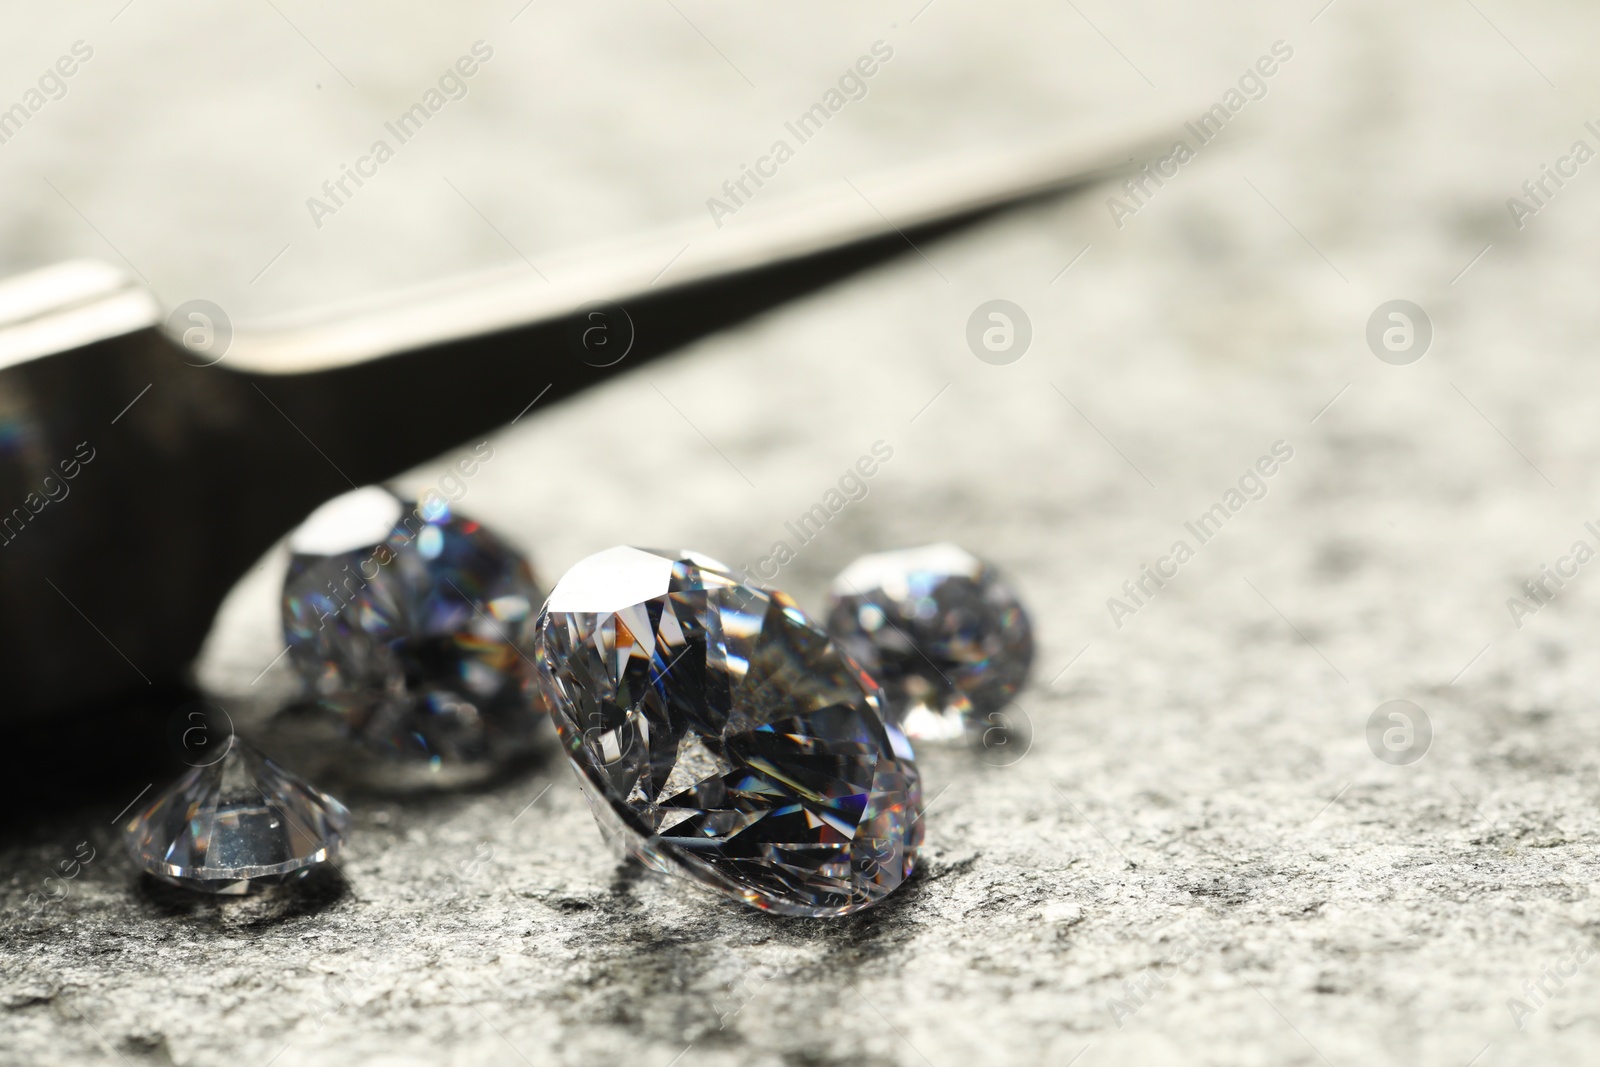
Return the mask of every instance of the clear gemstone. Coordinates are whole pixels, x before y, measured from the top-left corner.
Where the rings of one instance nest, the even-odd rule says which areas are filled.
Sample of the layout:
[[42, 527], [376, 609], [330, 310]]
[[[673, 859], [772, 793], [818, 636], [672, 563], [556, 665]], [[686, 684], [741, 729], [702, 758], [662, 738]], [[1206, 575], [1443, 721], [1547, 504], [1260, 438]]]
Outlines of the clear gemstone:
[[418, 505], [375, 486], [338, 497], [313, 513], [290, 538], [291, 557], [283, 595], [283, 625], [291, 661], [321, 705], [339, 713], [348, 733], [382, 756], [437, 772], [444, 768], [482, 769], [529, 747], [544, 709], [532, 680], [532, 659], [524, 651], [542, 593], [525, 558], [478, 522], [452, 513], [447, 503]]
[[337, 856], [347, 831], [348, 813], [344, 806], [234, 736], [223, 758], [190, 770], [124, 825], [125, 839], [136, 863], [159, 879], [186, 888], [221, 894], [242, 894], [295, 879]]
[[724, 565], [699, 554], [618, 547], [588, 557], [562, 577], [541, 615], [536, 636], [536, 661], [559, 735], [600, 823], [627, 852], [657, 870], [683, 874], [757, 908], [788, 915], [823, 916], [853, 912], [882, 900], [910, 875], [921, 838], [920, 782], [909, 743], [881, 714], [881, 691], [785, 594], [740, 584]]
[[938, 544], [862, 556], [841, 572], [831, 585], [826, 627], [847, 653], [860, 662], [884, 688], [891, 712], [911, 737], [950, 741], [980, 730], [1020, 689], [1032, 664], [1033, 650], [1031, 623], [1013, 591], [997, 575], [993, 568], [954, 544]]

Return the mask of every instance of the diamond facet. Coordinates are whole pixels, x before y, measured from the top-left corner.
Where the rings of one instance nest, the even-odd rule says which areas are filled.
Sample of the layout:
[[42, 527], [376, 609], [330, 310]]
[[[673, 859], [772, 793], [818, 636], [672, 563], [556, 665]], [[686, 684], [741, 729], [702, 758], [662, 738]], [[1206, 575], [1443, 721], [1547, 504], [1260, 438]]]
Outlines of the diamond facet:
[[437, 495], [421, 506], [375, 486], [339, 496], [314, 512], [290, 538], [291, 557], [283, 595], [283, 625], [291, 661], [321, 704], [341, 714], [347, 732], [381, 755], [438, 771], [442, 766], [479, 768], [529, 747], [544, 708], [532, 680], [532, 659], [523, 652], [542, 593], [525, 558], [479, 523], [453, 513]]
[[535, 643], [538, 671], [562, 742], [604, 831], [615, 831], [626, 852], [657, 870], [688, 876], [744, 903], [782, 915], [825, 916], [851, 913], [883, 899], [910, 875], [921, 836], [920, 781], [910, 746], [897, 728], [883, 720], [880, 689], [785, 594], [740, 584], [724, 565], [694, 552], [665, 552], [617, 547], [582, 560], [559, 581], [539, 619]]
[[181, 887], [219, 894], [237, 895], [293, 880], [337, 856], [347, 831], [348, 813], [344, 806], [234, 736], [226, 753], [217, 761], [191, 769], [124, 825], [125, 840], [136, 863], [155, 877]]
[[1013, 591], [980, 559], [950, 543], [864, 555], [841, 572], [830, 587], [827, 630], [884, 688], [891, 711], [911, 737], [941, 740], [958, 739], [1003, 707], [1020, 688], [1032, 663], [1033, 652], [1032, 625]]

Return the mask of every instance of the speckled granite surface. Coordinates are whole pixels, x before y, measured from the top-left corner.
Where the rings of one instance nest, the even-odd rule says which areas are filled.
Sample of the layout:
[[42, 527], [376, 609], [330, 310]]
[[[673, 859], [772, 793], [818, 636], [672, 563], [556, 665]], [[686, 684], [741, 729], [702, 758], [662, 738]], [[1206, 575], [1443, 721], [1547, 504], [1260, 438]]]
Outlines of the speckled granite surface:
[[[34, 26], [6, 69], [33, 69], [93, 30], [107, 82], [80, 84], [0, 152], [7, 257], [17, 268], [69, 251], [110, 255], [37, 179], [48, 172], [78, 203], [175, 303], [211, 274], [221, 302], [261, 313], [509, 256], [498, 236], [475, 230], [433, 172], [470, 149], [484, 208], [531, 250], [569, 240], [590, 217], [615, 229], [686, 214], [874, 38], [893, 37], [898, 55], [834, 144], [796, 162], [795, 181], [831, 179], [861, 162], [1019, 130], [1049, 114], [1180, 92], [1203, 110], [1281, 39], [1294, 53], [1218, 137], [1115, 228], [1104, 190], [1036, 207], [934, 246], [504, 430], [461, 506], [528, 548], [548, 582], [579, 557], [615, 542], [682, 544], [750, 564], [876, 440], [895, 456], [778, 580], [813, 609], [835, 570], [867, 548], [951, 538], [999, 562], [1033, 607], [1041, 643], [1036, 677], [1017, 703], [1036, 731], [1032, 751], [1003, 767], [958, 751], [924, 751], [929, 842], [920, 877], [884, 906], [843, 922], [781, 921], [619, 868], [604, 852], [567, 768], [540, 761], [474, 791], [425, 797], [347, 792], [357, 823], [342, 872], [286, 899], [210, 903], [141, 886], [111, 837], [112, 804], [11, 828], [0, 866], [0, 1063], [1000, 1064], [1578, 1064], [1595, 1059], [1600, 816], [1593, 636], [1600, 626], [1600, 581], [1586, 564], [1542, 605], [1523, 592], [1600, 521], [1593, 342], [1600, 171], [1560, 160], [1600, 114], [1592, 12], [1573, 4], [1233, 4], [1177, 18], [1152, 5], [970, 8], [946, 0], [855, 14], [689, 5], [636, 5], [626, 19], [484, 4], [431, 29], [280, 6], [362, 89], [350, 90], [268, 5], [240, 35], [180, 5], [139, 0], [112, 22]], [[435, 64], [489, 31], [510, 33], [451, 135], [315, 237], [300, 201]], [[276, 655], [269, 558], [226, 607], [199, 674], [252, 730], [286, 690]], [[967, 315], [996, 296], [1026, 309], [1034, 342], [1020, 361], [992, 367], [966, 349]], [[1397, 297], [1424, 307], [1435, 337], [1420, 362], [1390, 366], [1367, 349], [1368, 316]], [[1368, 717], [1397, 697], [1424, 708], [1433, 738], [1421, 760], [1394, 767], [1368, 749]], [[1280, 442], [1291, 454], [1203, 545], [1187, 529]], [[554, 191], [615, 172], [591, 211], [534, 213], [514, 180], [537, 171]], [[1114, 619], [1107, 602], [1185, 539], [1194, 551], [1171, 579]], [[1544, 164], [1578, 170], [1518, 230], [1506, 203]], [[85, 839], [98, 851], [60, 900], [31, 915], [27, 895]], [[101, 95], [137, 71], [182, 113], [112, 108]], [[581, 90], [632, 69], [640, 112], [605, 110]], [[111, 119], [100, 144], [127, 170], [88, 168], [78, 139]], [[154, 183], [190, 145], [211, 146], [174, 192]], [[574, 132], [571, 154], [509, 131], [541, 124]], [[247, 279], [287, 242], [292, 250], [252, 289]], [[188, 39], [200, 65], [160, 59]], [[251, 180], [225, 197], [214, 188], [230, 170]], [[233, 127], [231, 107], [279, 117]], [[420, 489], [443, 467], [401, 479]]]

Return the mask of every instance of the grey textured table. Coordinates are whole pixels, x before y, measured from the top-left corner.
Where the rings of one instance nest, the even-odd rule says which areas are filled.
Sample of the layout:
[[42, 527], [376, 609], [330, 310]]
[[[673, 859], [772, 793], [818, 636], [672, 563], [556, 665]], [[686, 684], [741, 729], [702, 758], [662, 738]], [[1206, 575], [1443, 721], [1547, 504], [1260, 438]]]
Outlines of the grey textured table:
[[[881, 37], [896, 56], [781, 179], [803, 185], [1172, 93], [1195, 118], [1281, 39], [1294, 53], [1198, 155], [1115, 226], [1105, 189], [1044, 204], [945, 241], [503, 430], [461, 506], [528, 549], [547, 582], [584, 554], [615, 543], [683, 544], [750, 564], [876, 440], [894, 458], [777, 580], [813, 609], [829, 576], [863, 549], [951, 538], [998, 561], [1033, 607], [1041, 645], [1035, 680], [1017, 701], [1037, 735], [1014, 765], [989, 767], [964, 751], [925, 751], [928, 841], [920, 877], [880, 908], [837, 923], [778, 920], [622, 869], [605, 853], [567, 768], [544, 762], [482, 790], [427, 796], [359, 796], [341, 883], [285, 900], [197, 901], [142, 889], [97, 805], [14, 830], [0, 862], [0, 1063], [650, 1064], [1566, 1064], [1596, 1060], [1597, 682], [1591, 649], [1600, 614], [1592, 563], [1526, 618], [1507, 608], [1597, 520], [1593, 339], [1597, 163], [1583, 165], [1518, 228], [1505, 202], [1582, 139], [1598, 148], [1594, 12], [1569, 4], [1228, 3], [1178, 15], [1151, 4], [740, 7], [486, 4], [410, 16], [284, 3], [239, 13], [151, 0], [81, 12], [6, 12], [5, 70], [41, 70], [80, 37], [97, 49], [69, 88], [0, 149], [0, 257], [17, 269], [75, 253], [129, 258], [169, 303], [203, 294], [249, 318], [439, 275], [703, 212], [705, 200]], [[244, 581], [220, 617], [198, 675], [248, 729], [288, 693], [274, 632], [275, 556]], [[496, 49], [478, 84], [319, 230], [303, 201], [478, 38]], [[1106, 602], [1159, 558], [1278, 441], [1294, 454], [1136, 613], [1114, 620]], [[1430, 351], [1408, 367], [1379, 362], [1364, 340], [1369, 314], [1395, 297], [1421, 304], [1435, 327]], [[962, 336], [972, 308], [1000, 296], [1027, 309], [1033, 347], [1007, 367], [977, 361]], [[1395, 697], [1424, 707], [1434, 738], [1420, 762], [1391, 767], [1368, 751], [1368, 716]], [[85, 838], [98, 850], [63, 899], [30, 917], [26, 897]], [[421, 489], [443, 466], [401, 479]]]

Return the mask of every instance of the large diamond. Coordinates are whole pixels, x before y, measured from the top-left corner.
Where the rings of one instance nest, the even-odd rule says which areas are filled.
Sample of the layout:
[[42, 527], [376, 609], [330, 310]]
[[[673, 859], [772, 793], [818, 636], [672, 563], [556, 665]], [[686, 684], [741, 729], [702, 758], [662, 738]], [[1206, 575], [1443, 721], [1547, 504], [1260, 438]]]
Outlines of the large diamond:
[[335, 859], [347, 833], [348, 813], [344, 806], [234, 736], [226, 753], [213, 763], [192, 769], [124, 824], [125, 839], [136, 863], [155, 877], [182, 887], [221, 894], [241, 894], [301, 877], [315, 865]]
[[920, 784], [910, 748], [900, 731], [883, 720], [880, 689], [784, 594], [740, 584], [723, 565], [700, 554], [617, 547], [587, 558], [572, 568], [555, 588], [537, 626], [536, 660], [557, 729], [603, 830], [615, 831], [625, 851], [658, 870], [687, 875], [747, 904], [780, 914], [818, 916], [846, 914], [878, 902], [910, 876], [921, 835]]
[[340, 713], [348, 732], [383, 755], [429, 768], [482, 768], [528, 747], [544, 708], [532, 680], [531, 650], [527, 640], [541, 595], [526, 559], [479, 523], [452, 513], [447, 503], [419, 506], [376, 486], [345, 493], [317, 510], [290, 536], [291, 558], [283, 595], [283, 625], [291, 660], [321, 705]]
[[831, 585], [826, 627], [847, 653], [859, 661], [884, 688], [891, 711], [912, 738], [948, 740], [979, 730], [1015, 695], [1025, 679], [1034, 656], [1031, 624], [1016, 596], [990, 566], [954, 544], [938, 544], [862, 556], [841, 572]]

